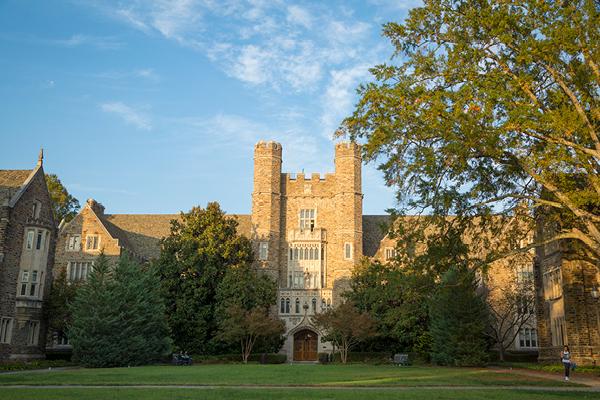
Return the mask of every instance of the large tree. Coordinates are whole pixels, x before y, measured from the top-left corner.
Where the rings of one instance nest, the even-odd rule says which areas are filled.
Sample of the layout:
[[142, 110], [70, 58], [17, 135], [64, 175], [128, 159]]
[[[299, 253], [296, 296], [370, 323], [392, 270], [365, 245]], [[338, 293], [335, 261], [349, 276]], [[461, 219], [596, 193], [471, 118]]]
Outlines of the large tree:
[[[423, 6], [412, 10], [404, 23], [386, 23], [383, 33], [395, 47], [395, 60], [371, 69], [375, 80], [359, 87], [360, 99], [353, 115], [344, 121], [339, 134], [367, 142], [364, 148], [366, 159], [379, 159], [388, 184], [396, 187], [402, 213], [426, 212], [432, 218], [411, 220], [415, 224], [448, 223], [442, 217], [455, 214], [454, 222], [467, 230], [477, 225], [492, 235], [472, 234], [473, 243], [505, 253], [514, 250], [533, 227], [536, 210], [544, 209], [546, 215], [561, 215], [551, 222], [555, 231], [550, 237], [538, 238], [536, 245], [559, 239], [571, 239], [595, 259], [600, 258], [600, 137], [600, 5], [594, 0], [555, 1], [425, 0]], [[491, 240], [499, 233], [509, 238], [504, 246]]]
[[350, 350], [362, 341], [376, 334], [375, 323], [371, 317], [365, 312], [360, 312], [351, 301], [345, 301], [336, 307], [328, 309], [324, 312], [315, 315], [312, 319], [313, 323], [320, 329], [323, 334], [323, 340], [331, 342], [339, 349], [341, 361], [346, 364]]
[[199, 353], [213, 353], [216, 349], [216, 337], [218, 329], [215, 310], [217, 289], [226, 273], [231, 267], [251, 264], [253, 257], [251, 245], [248, 239], [237, 234], [238, 220], [226, 216], [217, 203], [209, 203], [206, 208], [195, 207], [187, 213], [182, 213], [180, 219], [172, 221], [171, 234], [162, 240], [161, 253], [156, 265], [161, 281], [163, 297], [167, 308], [167, 317], [173, 341], [179, 349]]
[[93, 367], [106, 367], [138, 365], [161, 359], [169, 351], [170, 345], [163, 301], [160, 295], [160, 283], [154, 271], [144, 268], [126, 257], [121, 257], [118, 263], [113, 267], [104, 255], [100, 255], [96, 261], [88, 283], [80, 287], [72, 307], [72, 324], [69, 329], [69, 338], [73, 346], [73, 357], [83, 365]]
[[46, 174], [45, 176], [48, 189], [53, 205], [53, 211], [55, 222], [60, 223], [63, 219], [67, 222], [74, 218], [79, 210], [80, 206], [79, 201], [69, 193], [56, 174]]
[[71, 306], [75, 299], [78, 289], [82, 284], [82, 282], [72, 282], [68, 279], [65, 266], [61, 266], [58, 270], [53, 280], [48, 302], [48, 306], [44, 309], [48, 320], [48, 326], [51, 332], [59, 337], [65, 338], [69, 338], [69, 328], [72, 323], [72, 317]]

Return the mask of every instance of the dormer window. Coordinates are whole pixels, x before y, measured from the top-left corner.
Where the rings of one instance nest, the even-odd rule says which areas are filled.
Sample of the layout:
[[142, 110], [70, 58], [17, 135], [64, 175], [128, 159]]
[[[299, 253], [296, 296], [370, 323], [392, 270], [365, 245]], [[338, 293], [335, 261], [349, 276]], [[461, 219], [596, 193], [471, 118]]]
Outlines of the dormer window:
[[300, 230], [308, 230], [313, 231], [316, 225], [316, 209], [300, 209], [300, 219], [299, 217], [300, 224]]

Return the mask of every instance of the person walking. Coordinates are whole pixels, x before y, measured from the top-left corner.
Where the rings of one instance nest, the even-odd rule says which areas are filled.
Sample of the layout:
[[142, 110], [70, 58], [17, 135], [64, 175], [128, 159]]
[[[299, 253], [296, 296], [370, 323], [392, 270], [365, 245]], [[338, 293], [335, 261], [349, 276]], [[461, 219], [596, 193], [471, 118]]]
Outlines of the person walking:
[[561, 360], [563, 364], [564, 368], [564, 379], [565, 381], [569, 381], [570, 372], [571, 366], [570, 352], [569, 347], [568, 345], [564, 345], [563, 350], [561, 353]]

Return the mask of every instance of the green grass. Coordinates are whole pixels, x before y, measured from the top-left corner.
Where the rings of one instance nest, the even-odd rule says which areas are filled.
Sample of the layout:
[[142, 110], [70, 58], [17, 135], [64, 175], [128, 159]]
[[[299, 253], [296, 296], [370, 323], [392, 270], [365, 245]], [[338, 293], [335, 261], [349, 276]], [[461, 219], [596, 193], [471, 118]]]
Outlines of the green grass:
[[83, 400], [112, 399], [116, 400], [129, 399], [133, 400], [186, 399], [220, 400], [224, 399], [237, 400], [251, 400], [255, 399], [268, 400], [290, 400], [311, 399], [352, 400], [368, 397], [379, 400], [434, 400], [482, 399], [491, 400], [552, 400], [575, 399], [598, 399], [598, 393], [557, 392], [505, 390], [478, 390], [454, 391], [435, 389], [422, 390], [417, 389], [397, 390], [370, 390], [358, 393], [352, 390], [302, 389], [219, 389], [209, 390], [164, 388], [158, 389], [101, 388], [87, 389], [78, 388], [60, 389], [12, 389], [4, 388], [2, 392], [2, 400], [28, 400], [33, 399], [56, 400], [68, 400], [72, 399]]
[[360, 364], [340, 365], [289, 365], [228, 364], [223, 365], [167, 366], [150, 366], [130, 368], [85, 369], [5, 374], [0, 374], [0, 385], [129, 385], [133, 384], [170, 385], [290, 385], [347, 386], [491, 386], [495, 385], [512, 386], [526, 385], [545, 386], [564, 386], [565, 383], [543, 378], [523, 376], [512, 372], [494, 372], [493, 370], [469, 368], [409, 367], [381, 366]]

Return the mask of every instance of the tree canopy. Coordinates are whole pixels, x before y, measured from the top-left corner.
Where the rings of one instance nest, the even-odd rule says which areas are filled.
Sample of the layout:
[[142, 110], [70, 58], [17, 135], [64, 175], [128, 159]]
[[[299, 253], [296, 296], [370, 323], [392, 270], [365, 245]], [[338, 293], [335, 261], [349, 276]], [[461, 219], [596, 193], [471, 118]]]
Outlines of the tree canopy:
[[[537, 245], [559, 239], [570, 239], [579, 244], [594, 258], [600, 257], [600, 181], [598, 177], [600, 162], [600, 5], [594, 0], [554, 1], [425, 0], [423, 7], [412, 9], [404, 23], [387, 23], [382, 31], [395, 48], [393, 61], [372, 68], [374, 81], [359, 86], [360, 99], [353, 114], [343, 122], [339, 134], [363, 141], [366, 160], [377, 159], [389, 185], [396, 187], [401, 213], [426, 213], [433, 217], [417, 221], [440, 222], [434, 216], [454, 215], [457, 223], [478, 215], [477, 223], [491, 233], [513, 233], [514, 240], [498, 251], [506, 252], [529, 234], [539, 211], [559, 215], [552, 237], [539, 238]], [[490, 240], [484, 235], [472, 235], [476, 239]]]
[[209, 203], [206, 208], [195, 207], [187, 213], [181, 213], [181, 219], [172, 221], [171, 234], [162, 241], [160, 258], [155, 263], [161, 281], [162, 293], [167, 309], [167, 318], [174, 344], [180, 349], [196, 353], [213, 353], [217, 350], [218, 342], [217, 336], [218, 328], [215, 310], [217, 306], [217, 290], [228, 270], [234, 266], [243, 266], [252, 264], [253, 256], [250, 241], [246, 238], [237, 234], [238, 223], [235, 218], [227, 217], [217, 203]]
[[69, 193], [56, 174], [46, 174], [45, 176], [48, 189], [53, 205], [53, 210], [55, 222], [58, 224], [64, 219], [68, 222], [76, 216], [80, 208], [79, 201]]

